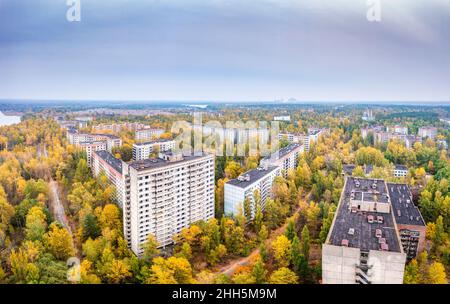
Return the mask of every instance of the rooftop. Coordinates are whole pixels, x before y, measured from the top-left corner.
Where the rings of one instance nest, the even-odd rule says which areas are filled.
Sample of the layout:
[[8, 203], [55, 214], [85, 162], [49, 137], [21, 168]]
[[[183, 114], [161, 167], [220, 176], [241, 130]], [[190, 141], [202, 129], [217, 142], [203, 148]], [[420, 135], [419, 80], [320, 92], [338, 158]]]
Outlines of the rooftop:
[[[276, 159], [278, 159], [282, 158], [290, 153], [296, 149], [297, 149], [303, 145], [299, 143], [292, 143], [287, 146], [283, 148], [278, 150], [278, 154]], [[271, 156], [267, 156], [262, 160], [270, 160], [271, 158]]]
[[242, 174], [241, 177], [249, 177], [247, 178], [240, 178], [242, 179], [237, 178], [229, 181], [226, 183], [228, 184], [242, 188], [245, 188], [268, 175], [270, 173], [279, 168], [276, 166], [268, 166], [267, 169], [260, 167], [259, 168], [250, 170]]
[[167, 142], [174, 141], [171, 139], [157, 139], [155, 140], [147, 141], [139, 143], [135, 143], [134, 145], [139, 146], [151, 145], [153, 144]]
[[393, 210], [394, 215], [397, 223], [405, 225], [412, 225], [425, 226], [425, 223], [419, 210], [417, 206], [414, 205], [411, 191], [408, 185], [404, 184], [400, 184], [388, 183], [387, 186], [389, 193]]
[[121, 174], [122, 174], [122, 161], [116, 158], [110, 153], [107, 151], [95, 151], [94, 154], [96, 154], [113, 168], [118, 172]]
[[[369, 186], [374, 184], [375, 179], [363, 179], [347, 177], [341, 200], [338, 207], [335, 220], [330, 232], [328, 243], [337, 246], [346, 246], [354, 248], [358, 248], [362, 251], [381, 250], [381, 242], [387, 244], [387, 251], [396, 252], [400, 252], [400, 248], [399, 241], [392, 213], [368, 212], [357, 211], [353, 213], [350, 209], [351, 192], [358, 192], [366, 191], [363, 195], [377, 195], [378, 201], [388, 203], [387, 190], [384, 181], [378, 180], [376, 189], [373, 189]], [[358, 188], [355, 183], [356, 179], [361, 184]], [[381, 232], [381, 237], [376, 236]], [[377, 220], [382, 218], [382, 222]]]
[[[159, 158], [151, 158], [143, 160], [135, 161], [129, 163], [129, 167], [130, 167], [138, 171], [160, 168], [168, 165], [180, 163], [189, 161], [202, 158], [208, 156], [208, 154], [202, 154], [204, 155], [194, 156], [196, 155], [188, 156], [183, 156], [183, 158], [177, 161], [170, 161]], [[164, 152], [164, 154], [169, 155], [170, 152]]]
[[395, 166], [395, 170], [399, 170], [408, 171], [408, 167], [404, 165], [402, 165], [396, 164]]

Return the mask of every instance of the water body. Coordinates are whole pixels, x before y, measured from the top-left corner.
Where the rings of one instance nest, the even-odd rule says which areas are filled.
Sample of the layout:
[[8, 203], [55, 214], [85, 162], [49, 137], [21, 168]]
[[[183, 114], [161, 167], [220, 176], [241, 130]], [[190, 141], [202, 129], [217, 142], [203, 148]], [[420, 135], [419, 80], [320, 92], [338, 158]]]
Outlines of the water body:
[[0, 110], [0, 126], [5, 126], [20, 123], [21, 121], [21, 117], [19, 116], [10, 116], [4, 115]]

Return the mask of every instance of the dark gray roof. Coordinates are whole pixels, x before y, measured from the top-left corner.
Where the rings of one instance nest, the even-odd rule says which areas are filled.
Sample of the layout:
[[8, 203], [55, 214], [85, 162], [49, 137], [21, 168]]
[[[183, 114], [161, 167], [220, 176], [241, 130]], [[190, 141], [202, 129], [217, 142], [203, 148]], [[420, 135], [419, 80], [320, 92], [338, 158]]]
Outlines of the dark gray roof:
[[275, 166], [268, 166], [267, 169], [262, 168], [249, 170], [241, 175], [242, 176], [247, 175], [251, 178], [250, 179], [249, 181], [243, 180], [245, 181], [241, 181], [237, 178], [229, 181], [226, 183], [231, 185], [239, 187], [244, 188], [263, 178], [273, 171], [277, 169], [279, 167]]
[[94, 133], [90, 135], [97, 136], [102, 136], [112, 139], [120, 139], [119, 137], [114, 135], [108, 134], [97, 134]]
[[[349, 240], [349, 247], [358, 248], [363, 251], [376, 250], [380, 250], [379, 240], [375, 235], [377, 229], [382, 230], [382, 235], [389, 247], [389, 251], [396, 252], [400, 252], [400, 247], [392, 213], [368, 212], [360, 212], [352, 213], [349, 207], [351, 191], [361, 191], [373, 184], [373, 179], [357, 179], [361, 182], [361, 187], [356, 187], [355, 182], [356, 179], [352, 177], [347, 177], [346, 183], [343, 195], [337, 211], [333, 227], [330, 233], [329, 241], [330, 245], [341, 246], [344, 239]], [[378, 180], [377, 185], [377, 189], [379, 201], [387, 201], [386, 196], [387, 192], [384, 181]], [[368, 223], [367, 215], [374, 215], [375, 221], [378, 215], [383, 217], [383, 223]], [[350, 227], [354, 229], [354, 234], [350, 236], [349, 231]]]
[[387, 185], [393, 209], [393, 212], [397, 223], [405, 225], [412, 225], [425, 226], [425, 224], [418, 207], [414, 205], [411, 192], [409, 186], [405, 184], [398, 184], [388, 183]]
[[[290, 153], [294, 150], [302, 146], [302, 144], [298, 143], [292, 143], [287, 146], [283, 148], [278, 150], [278, 157], [277, 159], [283, 158], [285, 156]], [[262, 160], [267, 160], [271, 159], [271, 156], [267, 156]]]
[[[172, 164], [185, 162], [201, 158], [206, 156], [209, 154], [202, 154], [204, 155], [194, 156], [184, 156], [182, 160], [174, 161], [169, 161], [159, 158], [151, 158], [143, 160], [135, 161], [129, 163], [129, 167], [133, 168], [138, 171], [141, 171], [151, 169], [159, 168]], [[169, 154], [172, 152], [166, 151], [168, 152], [164, 152], [164, 154]]]
[[122, 174], [122, 161], [119, 159], [115, 158], [112, 154], [107, 151], [95, 151], [94, 153], [96, 154], [106, 162], [112, 167], [119, 173]]
[[401, 170], [408, 171], [408, 167], [404, 165], [402, 165], [396, 164], [395, 166], [395, 170]]
[[[350, 175], [350, 177], [357, 166], [354, 164], [350, 164], [348, 165], [343, 165], [343, 170], [346, 175]], [[371, 174], [373, 170], [373, 165], [365, 165], [367, 166], [363, 166], [364, 173], [367, 175]]]
[[141, 146], [148, 145], [157, 143], [173, 141], [173, 139], [157, 139], [155, 140], [147, 141], [139, 143], [138, 143], [133, 144], [137, 146]]

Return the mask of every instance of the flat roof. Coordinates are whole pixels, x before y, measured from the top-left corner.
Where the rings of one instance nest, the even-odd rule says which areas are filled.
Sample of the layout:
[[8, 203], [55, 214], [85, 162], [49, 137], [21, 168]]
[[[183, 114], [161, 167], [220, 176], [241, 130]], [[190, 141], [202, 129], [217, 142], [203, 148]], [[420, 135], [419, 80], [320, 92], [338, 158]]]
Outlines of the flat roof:
[[[211, 154], [202, 154], [204, 155], [194, 156], [196, 155], [190, 156], [183, 156], [183, 159], [176, 161], [170, 161], [159, 158], [151, 158], [143, 160], [135, 161], [129, 163], [129, 167], [133, 168], [138, 171], [141, 171], [151, 169], [161, 168], [168, 165], [176, 164], [186, 162], [197, 159], [203, 158], [210, 155]], [[166, 155], [169, 152], [165, 152]]]
[[245, 188], [250, 185], [270, 174], [273, 171], [279, 168], [280, 167], [274, 166], [268, 166], [267, 169], [261, 168], [253, 169], [246, 172], [240, 175], [243, 176], [248, 175], [250, 179], [249, 181], [245, 180], [242, 181], [237, 178], [229, 181], [226, 183], [237, 187], [244, 188]]
[[134, 145], [139, 146], [152, 145], [150, 144], [162, 143], [166, 142], [175, 141], [172, 139], [157, 139], [155, 140], [147, 141], [139, 143], [135, 143]]
[[[371, 186], [376, 179], [366, 179], [347, 177], [345, 185], [336, 215], [332, 229], [329, 236], [328, 243], [337, 246], [342, 246], [342, 240], [348, 240], [348, 247], [358, 248], [362, 251], [366, 251], [375, 250], [380, 251], [381, 245], [376, 235], [376, 230], [379, 229], [382, 233], [382, 238], [384, 238], [390, 252], [401, 252], [399, 241], [392, 213], [368, 212], [358, 211], [353, 213], [350, 209], [350, 205], [351, 193], [357, 191], [366, 191], [375, 195], [379, 198], [385, 197], [387, 201], [387, 189], [383, 180], [377, 180], [377, 188], [373, 191]], [[373, 223], [368, 222], [368, 215], [372, 215], [375, 219]], [[383, 217], [383, 223], [377, 223], [377, 216]], [[356, 187], [355, 180], [359, 180], [360, 186]], [[353, 229], [353, 234], [349, 234], [350, 229]]]
[[[278, 150], [278, 157], [275, 159], [279, 159], [282, 158], [296, 149], [302, 146], [302, 144], [300, 143], [292, 143], [287, 146], [283, 148]], [[271, 156], [267, 156], [262, 159], [264, 160], [270, 160], [271, 158]]]
[[417, 206], [415, 206], [413, 202], [412, 195], [409, 185], [404, 184], [400, 184], [388, 183], [387, 185], [393, 209], [393, 212], [397, 223], [405, 225], [412, 225], [425, 226], [425, 223], [421, 214]]
[[119, 159], [115, 158], [112, 154], [107, 151], [95, 151], [94, 153], [96, 154], [113, 168], [118, 172], [121, 174], [122, 174], [123, 167], [122, 166], [122, 161]]
[[396, 164], [395, 166], [395, 170], [399, 170], [408, 171], [408, 167], [404, 165]]

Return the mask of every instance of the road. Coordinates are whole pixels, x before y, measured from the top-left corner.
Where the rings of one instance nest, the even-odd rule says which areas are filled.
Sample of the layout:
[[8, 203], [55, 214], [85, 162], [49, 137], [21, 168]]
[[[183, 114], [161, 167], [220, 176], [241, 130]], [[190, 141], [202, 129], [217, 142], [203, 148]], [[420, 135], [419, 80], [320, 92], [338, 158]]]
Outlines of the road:
[[[65, 211], [64, 206], [61, 201], [59, 195], [59, 188], [57, 182], [53, 180], [49, 171], [48, 176], [50, 190], [49, 206], [52, 213], [56, 220], [60, 223], [66, 228], [73, 238], [73, 234], [67, 217]], [[41, 159], [43, 155], [48, 158], [48, 152], [45, 145], [42, 147], [37, 145], [37, 151], [38, 159]]]
[[72, 236], [73, 238], [73, 234], [67, 217], [65, 211], [64, 207], [60, 199], [59, 194], [58, 185], [52, 178], [49, 183], [49, 184], [51, 192], [49, 203], [50, 201], [50, 207], [54, 216], [56, 220], [62, 224], [69, 232]]

